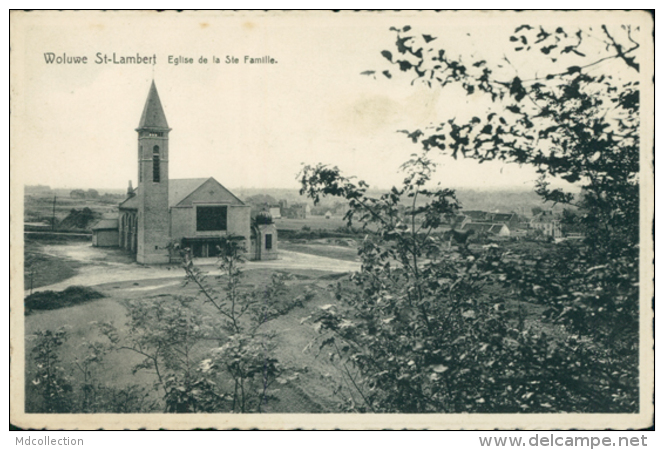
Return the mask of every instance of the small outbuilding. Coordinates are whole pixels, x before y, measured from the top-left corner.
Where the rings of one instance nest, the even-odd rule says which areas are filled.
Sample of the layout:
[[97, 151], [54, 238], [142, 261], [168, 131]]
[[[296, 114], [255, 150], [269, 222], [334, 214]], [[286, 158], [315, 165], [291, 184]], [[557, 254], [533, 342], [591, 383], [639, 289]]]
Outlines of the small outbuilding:
[[103, 219], [96, 223], [92, 228], [92, 245], [96, 247], [117, 247], [119, 238], [118, 219], [114, 218], [115, 219]]
[[278, 258], [278, 252], [277, 229], [269, 212], [265, 211], [260, 213], [254, 218], [252, 226], [251, 247], [251, 260], [273, 260]]

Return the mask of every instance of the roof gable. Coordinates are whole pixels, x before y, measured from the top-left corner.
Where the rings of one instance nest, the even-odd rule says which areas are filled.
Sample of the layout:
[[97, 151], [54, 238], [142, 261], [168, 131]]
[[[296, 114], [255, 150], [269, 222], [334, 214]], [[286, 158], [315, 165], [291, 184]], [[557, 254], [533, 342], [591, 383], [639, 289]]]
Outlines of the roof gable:
[[487, 213], [483, 211], [473, 210], [463, 211], [462, 209], [461, 213], [475, 220], [484, 220], [488, 214], [489, 213]]
[[508, 222], [512, 220], [515, 216], [514, 214], [510, 213], [497, 213], [493, 215], [492, 220], [495, 222]]
[[170, 180], [169, 191], [169, 207], [186, 207], [193, 206], [194, 203], [217, 203], [243, 206], [244, 203], [218, 182], [213, 177], [206, 179]]
[[[238, 205], [245, 205], [243, 202], [213, 178], [209, 178], [181, 179], [173, 179], [169, 180], [169, 207], [181, 206], [192, 206], [194, 202], [201, 202], [218, 203]], [[140, 186], [133, 190], [134, 196], [126, 199], [118, 205], [120, 209], [138, 209], [139, 204], [138, 197]]]
[[498, 234], [504, 230], [507, 231], [509, 230], [507, 226], [504, 224], [500, 223], [498, 224], [494, 224], [489, 230], [489, 232], [496, 234]]
[[494, 224], [490, 223], [482, 222], [471, 222], [469, 223], [465, 223], [462, 228], [462, 230], [473, 230], [477, 232], [489, 232], [489, 231]]
[[203, 178], [197, 178], [195, 179], [173, 179], [169, 180], [169, 208], [177, 205], [209, 179]]
[[510, 231], [506, 224], [501, 223], [481, 222], [471, 222], [463, 225], [462, 230], [474, 230], [475, 232], [479, 232], [497, 234], [504, 230]]

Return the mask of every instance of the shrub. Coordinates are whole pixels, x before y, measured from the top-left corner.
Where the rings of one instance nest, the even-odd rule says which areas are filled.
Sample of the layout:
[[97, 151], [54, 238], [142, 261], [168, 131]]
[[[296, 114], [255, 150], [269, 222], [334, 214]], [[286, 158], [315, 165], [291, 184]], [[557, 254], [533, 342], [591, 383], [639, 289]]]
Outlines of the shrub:
[[28, 399], [32, 398], [36, 403], [26, 402], [26, 410], [32, 412], [59, 413], [72, 412], [73, 401], [72, 390], [73, 392], [72, 380], [67, 370], [63, 367], [60, 359], [59, 350], [67, 338], [67, 332], [62, 328], [54, 332], [49, 330], [36, 332], [36, 342], [31, 352], [32, 360], [36, 368], [33, 377], [26, 377], [27, 392], [34, 395], [28, 395]]
[[52, 291], [50, 290], [38, 292], [27, 296], [24, 301], [25, 314], [29, 314], [33, 311], [40, 310], [54, 310], [79, 304], [104, 297], [103, 294], [89, 287], [81, 286], [71, 286], [62, 291]]
[[[604, 248], [580, 243], [575, 247], [558, 247], [544, 243], [523, 252], [494, 243], [477, 248], [463, 246], [448, 248], [437, 233], [443, 214], [457, 212], [458, 207], [453, 190], [423, 188], [434, 168], [426, 156], [416, 156], [403, 166], [410, 172], [402, 186], [375, 198], [366, 195], [367, 185], [341, 176], [338, 169], [324, 166], [305, 167], [301, 175], [302, 191], [317, 202], [321, 196], [332, 195], [348, 199], [350, 210], [346, 219], [377, 227], [378, 232], [367, 236], [358, 251], [362, 261], [361, 271], [352, 277], [353, 285], [337, 285], [336, 294], [337, 304], [324, 305], [309, 316], [320, 333], [318, 348], [336, 362], [342, 374], [340, 390], [344, 395], [342, 406], [347, 411], [383, 413], [461, 412], [633, 412], [638, 410], [638, 303], [637, 264], [613, 246], [611, 261], [605, 260]], [[523, 313], [506, 308], [504, 304], [527, 301], [547, 306], [541, 321], [528, 320]], [[503, 290], [489, 289], [502, 283]], [[405, 198], [411, 205], [400, 208]]]
[[144, 388], [137, 385], [130, 385], [122, 388], [105, 385], [99, 382], [98, 375], [103, 369], [103, 358], [107, 351], [106, 346], [98, 342], [82, 344], [85, 349], [82, 356], [75, 358], [73, 364], [64, 364], [61, 359], [60, 350], [69, 337], [64, 327], [54, 331], [37, 331], [34, 336], [35, 344], [30, 354], [33, 369], [28, 376], [26, 372], [26, 411], [34, 413], [135, 413], [155, 411], [155, 403], [150, 398], [150, 392]]

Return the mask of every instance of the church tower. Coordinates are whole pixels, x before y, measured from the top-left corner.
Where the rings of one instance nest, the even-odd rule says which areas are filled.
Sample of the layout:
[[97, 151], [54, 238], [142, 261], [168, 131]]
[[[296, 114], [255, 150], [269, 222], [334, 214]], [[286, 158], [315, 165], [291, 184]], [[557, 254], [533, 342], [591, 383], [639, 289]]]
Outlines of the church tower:
[[144, 264], [160, 264], [169, 262], [170, 223], [168, 197], [169, 193], [168, 150], [168, 135], [170, 131], [166, 119], [154, 81], [153, 80], [137, 130], [138, 134], [138, 186], [137, 190], [138, 210], [137, 237], [137, 262]]

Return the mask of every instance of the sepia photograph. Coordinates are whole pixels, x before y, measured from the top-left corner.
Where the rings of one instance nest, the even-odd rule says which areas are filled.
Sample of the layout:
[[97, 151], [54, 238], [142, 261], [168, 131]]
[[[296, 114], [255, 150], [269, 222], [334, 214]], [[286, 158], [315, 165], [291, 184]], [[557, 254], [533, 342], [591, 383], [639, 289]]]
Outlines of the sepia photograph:
[[23, 429], [468, 429], [607, 429], [624, 430], [654, 427], [654, 16], [645, 11], [419, 11], [243, 11], [11, 11], [10, 16], [10, 336], [10, 423]]

